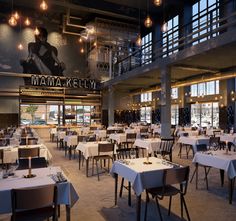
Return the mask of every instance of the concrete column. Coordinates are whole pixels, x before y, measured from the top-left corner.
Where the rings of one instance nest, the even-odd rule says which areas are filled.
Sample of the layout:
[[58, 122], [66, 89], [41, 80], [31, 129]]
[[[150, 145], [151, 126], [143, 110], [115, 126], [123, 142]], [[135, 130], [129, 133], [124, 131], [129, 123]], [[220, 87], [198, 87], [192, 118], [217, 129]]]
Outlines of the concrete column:
[[108, 124], [110, 127], [113, 123], [114, 125], [114, 90], [113, 86], [109, 86], [108, 91]]
[[161, 137], [167, 137], [167, 138], [171, 136], [171, 71], [169, 67], [166, 66], [161, 68]]

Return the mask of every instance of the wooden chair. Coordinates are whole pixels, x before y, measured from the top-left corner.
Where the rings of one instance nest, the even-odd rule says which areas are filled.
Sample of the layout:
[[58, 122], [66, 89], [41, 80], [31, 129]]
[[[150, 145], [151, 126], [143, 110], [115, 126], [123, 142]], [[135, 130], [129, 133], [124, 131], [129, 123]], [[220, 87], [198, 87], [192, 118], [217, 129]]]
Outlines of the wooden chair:
[[[32, 158], [31, 161], [31, 168], [34, 169], [39, 168], [43, 168], [48, 167], [48, 164], [45, 158], [43, 157], [38, 157], [36, 158]], [[21, 158], [23, 159], [19, 159], [19, 165], [17, 169], [17, 170], [21, 170], [28, 169], [29, 167], [29, 159], [25, 158]]]
[[[92, 176], [94, 173], [94, 160], [96, 163], [96, 167], [98, 179], [99, 182], [99, 174], [98, 165], [98, 161], [107, 160], [108, 160], [108, 172], [109, 170], [109, 166], [110, 160], [114, 161], [114, 144], [112, 143], [99, 143], [98, 146], [98, 155], [93, 157], [92, 168]], [[102, 164], [101, 165], [102, 167]]]
[[128, 149], [129, 145], [130, 144], [132, 148], [136, 138], [136, 133], [127, 133], [126, 136], [126, 142], [124, 142], [124, 146], [127, 146]]
[[12, 192], [12, 214], [11, 221], [33, 221], [44, 220], [52, 217], [54, 221], [58, 220], [57, 215], [57, 187], [54, 185], [49, 185], [45, 186], [42, 186], [30, 188], [17, 189], [13, 189]]
[[[183, 219], [183, 205], [184, 207], [187, 215], [187, 219], [190, 221], [190, 217], [188, 211], [184, 196], [185, 196], [187, 192], [189, 173], [189, 166], [185, 166], [187, 167], [181, 167], [168, 169], [164, 170], [162, 180], [162, 185], [159, 187], [154, 188], [146, 189], [146, 200], [144, 220], [146, 221], [147, 213], [147, 207], [149, 200], [149, 195], [147, 194], [151, 194], [153, 198], [155, 198], [156, 203], [160, 218], [161, 221], [163, 220], [161, 213], [159, 202], [158, 200], [162, 200], [165, 196], [171, 197], [169, 199], [169, 206], [168, 215], [170, 215], [171, 207], [172, 196], [179, 194], [180, 195], [181, 203], [181, 216]], [[179, 184], [179, 188], [175, 185]]]
[[18, 148], [18, 156], [19, 160], [21, 158], [27, 158], [31, 157], [31, 158], [35, 157], [39, 157], [40, 155], [40, 148], [38, 147], [34, 148]]
[[2, 165], [4, 161], [3, 162], [4, 156], [4, 154], [3, 149], [0, 149], [0, 164]]
[[167, 155], [169, 156], [170, 161], [172, 161], [172, 151], [174, 143], [174, 138], [161, 138], [160, 149], [160, 151], [157, 151], [156, 154], [161, 154], [163, 158], [164, 157]]

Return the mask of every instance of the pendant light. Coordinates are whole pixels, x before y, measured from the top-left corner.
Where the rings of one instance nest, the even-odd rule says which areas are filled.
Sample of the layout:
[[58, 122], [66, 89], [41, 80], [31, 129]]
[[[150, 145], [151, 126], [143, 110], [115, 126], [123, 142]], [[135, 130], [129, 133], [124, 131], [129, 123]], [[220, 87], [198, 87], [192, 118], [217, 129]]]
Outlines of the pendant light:
[[144, 22], [144, 24], [146, 28], [150, 28], [151, 27], [153, 22], [152, 21], [150, 16], [149, 15], [149, 0], [147, 0], [147, 12], [148, 10], [147, 16]]
[[43, 0], [40, 5], [40, 8], [44, 11], [48, 9], [48, 7], [47, 3]]
[[155, 6], [160, 6], [162, 4], [162, 0], [154, 0], [154, 2], [153, 2]]
[[25, 26], [30, 26], [31, 22], [28, 17], [27, 17], [24, 22]]
[[164, 12], [163, 16], [164, 20], [163, 18], [163, 24], [161, 28], [162, 32], [167, 32], [168, 30], [168, 23], [166, 22], [165, 11], [164, 2], [163, 5], [163, 14]]
[[136, 40], [136, 45], [139, 47], [141, 47], [142, 43], [141, 32], [141, 24], [140, 19], [141, 21], [140, 16], [140, 0], [139, 1], [139, 32], [138, 36]]
[[13, 14], [13, 0], [11, 2], [11, 16], [9, 20], [8, 21], [9, 25], [14, 27], [15, 26], [17, 25], [17, 20], [19, 17], [18, 13], [16, 12], [17, 13]]

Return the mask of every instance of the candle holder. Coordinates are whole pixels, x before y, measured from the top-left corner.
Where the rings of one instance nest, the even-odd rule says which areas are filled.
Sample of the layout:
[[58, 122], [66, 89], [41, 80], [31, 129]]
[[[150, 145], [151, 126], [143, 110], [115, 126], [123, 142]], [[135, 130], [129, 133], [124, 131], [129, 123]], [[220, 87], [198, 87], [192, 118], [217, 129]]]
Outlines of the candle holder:
[[143, 163], [148, 165], [153, 163], [149, 161], [149, 153], [147, 153], [146, 161]]
[[32, 174], [31, 160], [31, 157], [28, 158], [29, 163], [28, 170], [28, 174], [23, 176], [25, 178], [32, 178], [37, 176], [34, 174]]

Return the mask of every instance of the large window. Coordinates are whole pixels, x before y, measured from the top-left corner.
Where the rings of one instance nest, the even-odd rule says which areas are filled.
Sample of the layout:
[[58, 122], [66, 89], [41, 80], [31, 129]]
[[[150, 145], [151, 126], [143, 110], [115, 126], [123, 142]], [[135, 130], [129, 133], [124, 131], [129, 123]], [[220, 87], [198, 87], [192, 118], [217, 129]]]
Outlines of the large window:
[[219, 106], [218, 102], [213, 102], [211, 103], [204, 103], [192, 104], [191, 107], [191, 124], [196, 125], [196, 124], [200, 126], [204, 127], [208, 126], [219, 127]]
[[[214, 24], [219, 18], [219, 9], [217, 8], [219, 4], [219, 0], [201, 0], [199, 1], [193, 5], [192, 10], [193, 8], [192, 22], [193, 20], [192, 27], [192, 32], [196, 32], [197, 33], [193, 35], [193, 38], [197, 38], [202, 35], [211, 32], [219, 26], [216, 24]], [[197, 44], [200, 42], [205, 41], [210, 38], [215, 36], [218, 35], [218, 31], [214, 33], [210, 33], [207, 37], [196, 39], [193, 44]]]
[[171, 124], [174, 125], [178, 125], [179, 123], [179, 105], [171, 105]]
[[217, 80], [218, 81], [213, 81], [207, 82], [191, 85], [191, 96], [194, 97], [199, 96], [212, 95], [219, 94], [219, 81]]
[[148, 102], [152, 101], [152, 94], [150, 91], [149, 93], [145, 93], [141, 94], [141, 102]]
[[150, 32], [150, 33], [143, 37], [142, 40], [142, 64], [147, 64], [152, 62], [152, 32]]
[[142, 122], [152, 123], [151, 122], [151, 107], [141, 107], [140, 120]]
[[178, 51], [176, 48], [174, 51], [174, 48], [178, 46], [179, 30], [179, 17], [178, 15], [168, 21], [166, 24], [167, 24], [167, 30], [163, 32], [163, 53], [164, 53], [163, 57], [167, 57], [167, 56], [172, 54]]
[[174, 99], [178, 99], [178, 88], [172, 88], [171, 91], [171, 98]]

